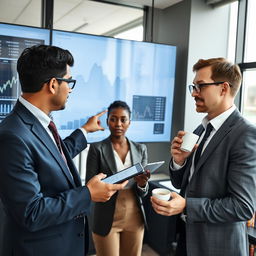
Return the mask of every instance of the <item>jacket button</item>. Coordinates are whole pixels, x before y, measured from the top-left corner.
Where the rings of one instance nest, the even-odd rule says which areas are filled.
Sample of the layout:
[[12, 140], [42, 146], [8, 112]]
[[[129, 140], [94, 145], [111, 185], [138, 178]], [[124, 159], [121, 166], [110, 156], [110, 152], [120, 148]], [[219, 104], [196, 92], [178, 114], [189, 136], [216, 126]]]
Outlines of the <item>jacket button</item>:
[[82, 232], [78, 234], [79, 237], [83, 237], [84, 235], [84, 233]]

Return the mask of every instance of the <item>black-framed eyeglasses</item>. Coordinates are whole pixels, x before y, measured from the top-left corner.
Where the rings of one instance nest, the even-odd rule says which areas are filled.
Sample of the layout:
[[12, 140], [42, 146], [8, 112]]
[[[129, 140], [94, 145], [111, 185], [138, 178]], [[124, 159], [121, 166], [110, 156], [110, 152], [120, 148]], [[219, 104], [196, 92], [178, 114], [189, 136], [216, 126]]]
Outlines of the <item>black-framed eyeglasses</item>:
[[[74, 79], [71, 78], [73, 77], [66, 79], [67, 78], [62, 78], [56, 77], [54, 78], [58, 81], [62, 81], [67, 82], [70, 89], [74, 89], [76, 82], [76, 80]], [[46, 80], [45, 79], [44, 83], [48, 83], [52, 78], [50, 78]]]
[[225, 83], [223, 82], [213, 82], [209, 83], [204, 83], [191, 85], [187, 86], [189, 87], [189, 90], [191, 94], [191, 96], [194, 91], [197, 93], [200, 93], [202, 87], [204, 87], [212, 85], [219, 85]]

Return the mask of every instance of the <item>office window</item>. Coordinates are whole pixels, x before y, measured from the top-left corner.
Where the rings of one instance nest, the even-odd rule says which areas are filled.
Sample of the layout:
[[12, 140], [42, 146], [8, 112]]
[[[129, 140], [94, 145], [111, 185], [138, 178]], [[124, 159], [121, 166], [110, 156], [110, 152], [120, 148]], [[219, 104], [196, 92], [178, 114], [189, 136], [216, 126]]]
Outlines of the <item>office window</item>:
[[242, 86], [240, 93], [240, 101], [238, 107], [240, 107], [241, 112], [244, 117], [256, 125], [256, 53], [255, 49], [256, 41], [256, 18], [255, 14], [256, 10], [256, 0], [245, 0], [243, 1], [239, 1], [239, 7], [238, 16], [239, 24], [237, 32], [237, 41], [236, 60], [240, 66], [243, 77]]
[[125, 39], [127, 39], [141, 41], [143, 41], [143, 26], [141, 25], [125, 31], [117, 34], [113, 36], [116, 38]]
[[41, 1], [37, 0], [0, 0], [0, 21], [2, 22], [14, 24], [26, 25], [40, 27], [41, 25]]
[[[63, 30], [76, 32], [93, 34], [98, 35], [103, 35], [112, 36], [115, 34], [125, 31], [142, 24], [142, 20], [144, 12], [143, 9], [105, 3], [97, 1], [65, 0], [54, 0], [54, 15], [53, 28]], [[132, 28], [130, 24], [135, 24]], [[137, 21], [141, 21], [139, 25]]]
[[245, 49], [244, 62], [256, 62], [256, 52], [255, 48], [256, 44], [256, 14], [255, 16], [256, 10], [256, 1], [254, 0], [248, 0], [248, 4], [246, 22], [247, 23], [246, 28], [246, 34]]
[[229, 28], [228, 47], [228, 53], [227, 57], [230, 61], [235, 62], [235, 52], [236, 44], [237, 28], [237, 24], [238, 6], [238, 0], [237, 2], [231, 3], [230, 6], [230, 17]]
[[256, 69], [252, 70], [244, 71], [243, 74], [243, 87], [242, 85], [243, 91], [242, 110], [243, 116], [253, 123], [256, 124]]

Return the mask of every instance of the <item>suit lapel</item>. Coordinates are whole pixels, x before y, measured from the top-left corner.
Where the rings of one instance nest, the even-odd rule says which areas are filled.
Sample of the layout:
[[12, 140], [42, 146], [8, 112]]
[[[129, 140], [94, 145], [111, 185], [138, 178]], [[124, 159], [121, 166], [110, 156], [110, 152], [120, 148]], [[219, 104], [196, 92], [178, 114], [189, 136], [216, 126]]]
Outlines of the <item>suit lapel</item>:
[[139, 156], [138, 151], [134, 144], [128, 139], [127, 139], [130, 146], [131, 160], [131, 161], [133, 165], [137, 163], [141, 163], [140, 154]]
[[[23, 120], [25, 123], [31, 126], [31, 131], [35, 136], [37, 139], [41, 141], [50, 152], [55, 160], [57, 161], [60, 166], [62, 171], [66, 177], [74, 187], [76, 186], [73, 179], [70, 174], [69, 171], [68, 167], [61, 155], [59, 151], [54, 143], [45, 129], [33, 114], [28, 110], [19, 102], [17, 102], [17, 104], [15, 108], [15, 110]], [[70, 156], [66, 154], [67, 158], [70, 158]]]
[[116, 167], [114, 155], [112, 147], [110, 138], [108, 138], [104, 140], [101, 147], [102, 153], [106, 164], [109, 168], [112, 174], [115, 174], [117, 171], [117, 167]]
[[[69, 169], [68, 171], [70, 172], [69, 175], [70, 177], [70, 173], [72, 174], [73, 178], [73, 180], [71, 176], [70, 178], [75, 182], [76, 186], [81, 186], [82, 184], [82, 182], [79, 174], [74, 163], [72, 158], [70, 156], [67, 150], [65, 145], [61, 139], [61, 141], [63, 152], [66, 158], [68, 165]], [[65, 165], [66, 167], [66, 162]]]
[[[56, 161], [57, 161], [61, 168], [63, 172], [66, 177], [75, 188], [76, 186], [73, 179], [70, 174], [68, 167], [61, 155], [58, 149], [46, 131], [41, 125], [40, 123], [35, 122], [32, 127], [32, 129], [31, 129], [34, 134], [45, 146], [50, 152]], [[66, 158], [68, 158], [67, 154], [65, 154]]]

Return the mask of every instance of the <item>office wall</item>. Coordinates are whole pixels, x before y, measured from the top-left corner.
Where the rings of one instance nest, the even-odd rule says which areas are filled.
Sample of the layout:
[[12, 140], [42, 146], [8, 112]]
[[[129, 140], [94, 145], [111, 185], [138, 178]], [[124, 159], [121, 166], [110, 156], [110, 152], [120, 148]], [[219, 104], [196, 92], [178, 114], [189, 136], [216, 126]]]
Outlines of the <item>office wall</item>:
[[[193, 65], [201, 58], [223, 57], [227, 57], [227, 53], [229, 29], [229, 21], [230, 9], [229, 5], [224, 5], [219, 7], [213, 8], [205, 4], [200, 0], [192, 0], [191, 9], [191, 14], [189, 38], [188, 53], [187, 80], [187, 84], [192, 84], [194, 76], [192, 69]], [[185, 130], [193, 131], [201, 121], [204, 115], [196, 113], [194, 105], [194, 101], [190, 94], [188, 90], [186, 90], [185, 111], [185, 121], [184, 126]]]
[[[147, 17], [146, 28], [146, 40], [150, 42], [153, 38], [153, 42], [170, 44], [177, 46], [177, 53], [176, 70], [174, 99], [173, 122], [171, 138], [175, 135], [177, 131], [183, 128], [185, 111], [184, 105], [185, 105], [185, 89], [187, 69], [188, 47], [190, 20], [190, 15], [191, 5], [190, 1], [183, 1], [178, 4], [172, 6], [163, 10], [155, 9], [153, 13], [153, 30], [151, 29], [152, 21], [152, 9], [150, 9]], [[158, 160], [165, 160], [166, 162], [161, 171], [168, 173], [168, 164], [170, 157], [170, 141], [165, 143], [146, 143], [149, 155], [149, 161]]]
[[[172, 6], [163, 10], [155, 10], [153, 21], [153, 36], [151, 33], [151, 9], [146, 19], [146, 40], [150, 41], [152, 37], [154, 42], [171, 44], [177, 46], [177, 58], [174, 103], [173, 124], [171, 138], [174, 137], [178, 130], [185, 129], [191, 132], [201, 121], [203, 115], [196, 113], [193, 99], [190, 95], [187, 86], [188, 84], [192, 83], [194, 76], [192, 69], [193, 64], [200, 58], [207, 58], [219, 56], [226, 57], [227, 53], [229, 14], [229, 6], [224, 6], [213, 8], [208, 5], [202, 0], [186, 0]], [[164, 160], [168, 162], [170, 158], [169, 150], [170, 148], [170, 143], [147, 143], [149, 154], [149, 160]], [[168, 172], [167, 164], [160, 170]]]

